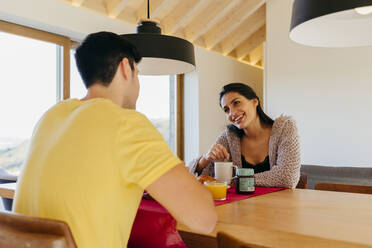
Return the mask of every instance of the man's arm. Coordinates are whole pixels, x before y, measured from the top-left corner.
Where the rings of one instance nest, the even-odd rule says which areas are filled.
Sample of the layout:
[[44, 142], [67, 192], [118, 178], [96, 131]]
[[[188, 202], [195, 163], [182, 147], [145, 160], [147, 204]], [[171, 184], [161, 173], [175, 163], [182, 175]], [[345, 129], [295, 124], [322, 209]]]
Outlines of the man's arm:
[[208, 233], [212, 232], [216, 224], [217, 216], [212, 197], [207, 188], [201, 184], [188, 172], [183, 163], [181, 163], [171, 169], [146, 188], [147, 192], [169, 211], [176, 220], [184, 224], [194, 231], [202, 233]]

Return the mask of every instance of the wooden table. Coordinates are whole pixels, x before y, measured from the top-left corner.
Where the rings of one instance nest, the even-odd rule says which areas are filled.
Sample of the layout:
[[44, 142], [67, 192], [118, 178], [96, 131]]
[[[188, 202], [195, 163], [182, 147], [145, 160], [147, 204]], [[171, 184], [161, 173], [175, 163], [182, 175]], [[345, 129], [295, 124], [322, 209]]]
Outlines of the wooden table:
[[[328, 247], [372, 247], [372, 195], [297, 189], [289, 189], [223, 205], [217, 207], [218, 219], [217, 228], [209, 235], [215, 237], [218, 231], [223, 231], [235, 237], [248, 243], [270, 247]], [[177, 228], [185, 233], [194, 233], [180, 223]]]
[[[218, 222], [216, 228], [208, 237], [215, 237], [218, 231], [223, 231], [241, 240], [258, 245], [273, 247], [315, 247], [319, 248], [340, 247], [350, 248], [355, 247], [372, 247], [372, 195], [321, 191], [296, 189], [290, 190], [288, 189], [227, 204], [216, 207], [218, 214]], [[13, 198], [16, 183], [0, 184], [0, 196], [4, 197]], [[180, 223], [177, 228], [184, 233], [194, 233]]]

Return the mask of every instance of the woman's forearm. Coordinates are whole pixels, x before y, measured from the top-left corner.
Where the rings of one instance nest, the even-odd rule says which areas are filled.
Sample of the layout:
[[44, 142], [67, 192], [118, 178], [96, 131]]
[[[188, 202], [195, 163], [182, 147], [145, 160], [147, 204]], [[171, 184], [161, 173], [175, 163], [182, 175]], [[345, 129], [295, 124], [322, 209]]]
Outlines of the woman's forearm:
[[198, 161], [195, 171], [200, 175], [205, 167], [208, 165], [209, 162], [203, 155], [199, 161]]

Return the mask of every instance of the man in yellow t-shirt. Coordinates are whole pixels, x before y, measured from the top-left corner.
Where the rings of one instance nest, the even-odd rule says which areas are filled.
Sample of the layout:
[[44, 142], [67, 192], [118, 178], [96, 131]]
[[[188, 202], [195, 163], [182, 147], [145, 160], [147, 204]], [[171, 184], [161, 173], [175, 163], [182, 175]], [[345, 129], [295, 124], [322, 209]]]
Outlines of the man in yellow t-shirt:
[[59, 102], [44, 114], [35, 128], [26, 161], [18, 182], [13, 210], [22, 214], [66, 221], [69, 225], [78, 247], [96, 248], [94, 247], [126, 247], [134, 219], [144, 190], [146, 190], [178, 220], [198, 232], [212, 232], [216, 222], [216, 214], [211, 196], [208, 191], [189, 174], [184, 165], [172, 152], [159, 133], [145, 116], [135, 111], [139, 90], [137, 63], [142, 59], [134, 46], [116, 34], [105, 32], [99, 32], [88, 36], [77, 50], [75, 56], [79, 71], [88, 90], [87, 96], [81, 100], [73, 99]]

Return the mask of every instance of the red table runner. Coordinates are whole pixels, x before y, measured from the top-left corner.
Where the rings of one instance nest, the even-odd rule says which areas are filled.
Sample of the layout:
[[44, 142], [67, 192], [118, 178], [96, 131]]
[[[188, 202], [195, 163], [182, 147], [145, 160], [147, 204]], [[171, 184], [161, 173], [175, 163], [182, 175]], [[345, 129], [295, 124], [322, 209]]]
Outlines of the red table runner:
[[247, 195], [239, 194], [235, 193], [235, 188], [233, 187], [229, 189], [228, 189], [227, 193], [226, 200], [214, 201], [215, 202], [215, 206], [221, 205], [223, 204], [241, 200], [251, 197], [257, 196], [278, 191], [285, 189], [286, 188], [275, 188], [257, 187], [255, 188], [255, 192], [252, 194]]
[[[133, 248], [137, 247], [146, 248], [186, 248], [186, 246], [183, 242], [176, 228], [177, 224], [176, 220], [172, 217], [164, 207], [154, 200], [147, 200], [143, 199], [140, 204], [132, 229], [132, 230], [128, 244], [128, 248]], [[245, 199], [251, 197], [265, 194], [281, 190], [284, 188], [272, 188], [256, 187], [255, 193], [250, 195], [244, 195], [236, 194], [234, 188], [228, 189], [226, 200], [219, 201], [215, 201], [216, 206], [227, 203]]]

